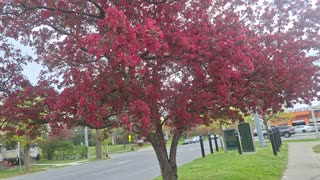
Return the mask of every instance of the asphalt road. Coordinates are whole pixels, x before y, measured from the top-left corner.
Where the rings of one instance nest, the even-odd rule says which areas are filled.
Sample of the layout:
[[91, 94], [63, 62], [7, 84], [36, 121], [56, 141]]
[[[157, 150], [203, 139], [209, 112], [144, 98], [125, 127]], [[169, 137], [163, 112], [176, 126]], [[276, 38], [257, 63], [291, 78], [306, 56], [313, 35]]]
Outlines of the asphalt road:
[[[314, 132], [310, 132], [308, 133], [297, 133], [292, 135], [291, 137], [287, 138], [283, 136], [281, 136], [281, 139], [284, 140], [292, 140], [307, 139], [312, 139], [316, 138], [316, 133]], [[258, 141], [258, 137], [257, 136], [253, 138], [255, 139], [253, 140]], [[320, 131], [319, 133], [319, 138], [320, 136]]]
[[[282, 139], [286, 140], [290, 140], [305, 139], [311, 139], [316, 138], [316, 134], [315, 132], [311, 132], [309, 133], [297, 133], [293, 135], [289, 138], [282, 137]], [[320, 135], [319, 131], [318, 133], [318, 137]]]
[[[73, 166], [61, 168], [54, 169], [50, 169], [46, 171], [10, 178], [10, 180], [101, 180], [109, 179], [116, 180], [149, 180], [155, 177], [160, 175], [160, 170], [157, 158], [152, 148], [146, 148], [136, 152], [123, 153], [110, 155], [112, 159], [106, 160], [95, 161]], [[196, 144], [183, 145], [178, 147], [177, 158], [177, 162], [178, 166], [182, 165], [202, 156], [201, 154], [200, 143], [194, 143]], [[205, 150], [206, 154], [210, 153], [208, 141], [204, 141]]]

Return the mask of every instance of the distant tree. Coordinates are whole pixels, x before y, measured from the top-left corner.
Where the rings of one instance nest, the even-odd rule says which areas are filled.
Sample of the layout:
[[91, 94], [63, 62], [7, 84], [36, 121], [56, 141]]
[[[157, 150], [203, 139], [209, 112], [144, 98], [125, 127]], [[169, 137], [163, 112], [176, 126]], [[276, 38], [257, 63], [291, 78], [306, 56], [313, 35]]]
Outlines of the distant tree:
[[1, 116], [0, 121], [1, 125], [0, 129], [5, 135], [5, 137], [20, 143], [21, 147], [24, 151], [24, 162], [27, 173], [30, 168], [30, 159], [29, 154], [30, 146], [35, 143], [39, 143], [41, 139], [48, 131], [47, 126], [42, 122], [46, 119], [46, 115], [50, 110], [50, 106], [48, 105], [50, 100], [50, 93], [55, 94], [55, 90], [48, 88], [49, 89], [44, 88], [45, 84], [41, 84], [38, 86], [34, 86], [30, 85], [26, 86], [22, 89], [18, 89], [10, 92], [3, 102], [3, 103], [0, 107]]
[[79, 145], [84, 144], [84, 131], [82, 127], [78, 127], [74, 128], [72, 136], [68, 139], [73, 142], [74, 145]]
[[[272, 129], [269, 128], [270, 124], [268, 123], [273, 122], [277, 125], [280, 124], [287, 124], [288, 120], [290, 120], [294, 118], [294, 115], [292, 114], [281, 111], [276, 112], [278, 113], [273, 113], [275, 112], [271, 110], [267, 111], [265, 111], [261, 116], [262, 121], [267, 132], [268, 132]], [[269, 140], [270, 140], [269, 133], [267, 135]]]
[[287, 124], [289, 120], [293, 120], [295, 117], [296, 116], [292, 113], [286, 112], [278, 112], [278, 113], [273, 115], [270, 119], [270, 121], [276, 124], [276, 125]]
[[[106, 128], [104, 129], [96, 129], [95, 132], [95, 141], [96, 157], [98, 159], [102, 159], [102, 146], [106, 140], [107, 141], [111, 137], [112, 129], [110, 128]], [[108, 156], [108, 155], [106, 151], [106, 156]]]

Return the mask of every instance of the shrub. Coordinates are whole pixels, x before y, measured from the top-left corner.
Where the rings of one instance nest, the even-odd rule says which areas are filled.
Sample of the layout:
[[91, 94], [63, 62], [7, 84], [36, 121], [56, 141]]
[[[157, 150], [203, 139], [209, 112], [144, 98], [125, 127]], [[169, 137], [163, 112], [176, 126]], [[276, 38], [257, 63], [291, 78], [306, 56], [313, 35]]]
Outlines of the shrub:
[[58, 143], [55, 154], [56, 158], [55, 159], [63, 160], [68, 159], [75, 159], [75, 148], [72, 142], [70, 141], [62, 141]]
[[43, 157], [49, 160], [52, 160], [54, 158], [56, 149], [57, 149], [59, 141], [58, 139], [51, 139], [49, 140], [44, 142], [40, 144], [40, 146], [42, 153]]
[[87, 146], [83, 145], [79, 145], [75, 147], [76, 153], [78, 158], [85, 158], [87, 154], [88, 148]]
[[41, 144], [40, 147], [41, 148], [43, 157], [49, 160], [56, 159], [63, 160], [68, 159], [85, 158], [87, 153], [88, 148], [85, 146], [84, 145], [74, 146], [74, 144], [70, 141], [63, 140], [55, 138], [56, 139], [51, 139]]

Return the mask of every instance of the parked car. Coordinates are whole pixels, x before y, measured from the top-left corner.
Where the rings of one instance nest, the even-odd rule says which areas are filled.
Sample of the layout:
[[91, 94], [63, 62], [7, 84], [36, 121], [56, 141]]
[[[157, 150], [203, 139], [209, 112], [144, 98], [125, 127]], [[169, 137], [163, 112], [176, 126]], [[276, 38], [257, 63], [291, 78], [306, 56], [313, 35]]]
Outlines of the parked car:
[[295, 134], [296, 133], [294, 128], [292, 126], [286, 125], [280, 125], [282, 126], [277, 126], [279, 129], [280, 135], [286, 137], [286, 138], [291, 137], [291, 135]]
[[[268, 137], [266, 130], [267, 129], [262, 128], [262, 129], [263, 136], [266, 140]], [[256, 136], [258, 136], [257, 131], [257, 129], [254, 129], [253, 131], [253, 135]]]
[[198, 136], [196, 136], [192, 138], [193, 143], [201, 142], [200, 141], [200, 137]]
[[[201, 142], [200, 141], [200, 136], [195, 136], [192, 138], [193, 143]], [[202, 137], [202, 141], [204, 141], [205, 140], [205, 136], [201, 136]]]
[[193, 140], [191, 139], [185, 139], [183, 143], [183, 145], [190, 144], [194, 143], [193, 142]]
[[302, 133], [311, 132], [315, 131], [315, 128], [313, 126], [305, 125], [297, 125], [299, 126], [294, 126], [295, 132], [298, 133]]
[[[214, 140], [214, 135], [210, 135], [211, 140]], [[221, 137], [219, 135], [215, 135], [217, 139]]]
[[[282, 126], [277, 126], [279, 129], [280, 135], [285, 137], [287, 138], [296, 133], [294, 128], [292, 126], [286, 125], [280, 125]], [[267, 129], [263, 129], [262, 128], [263, 136], [266, 140], [268, 137], [266, 130]], [[258, 136], [254, 134], [257, 134], [256, 129], [255, 129], [253, 133], [255, 137], [256, 136]], [[274, 128], [276, 127], [272, 127], [270, 128]]]
[[[315, 127], [314, 123], [311, 123], [307, 126], [311, 126], [313, 129], [313, 133], [315, 131]], [[320, 123], [317, 123], [317, 126], [319, 132], [320, 130]]]

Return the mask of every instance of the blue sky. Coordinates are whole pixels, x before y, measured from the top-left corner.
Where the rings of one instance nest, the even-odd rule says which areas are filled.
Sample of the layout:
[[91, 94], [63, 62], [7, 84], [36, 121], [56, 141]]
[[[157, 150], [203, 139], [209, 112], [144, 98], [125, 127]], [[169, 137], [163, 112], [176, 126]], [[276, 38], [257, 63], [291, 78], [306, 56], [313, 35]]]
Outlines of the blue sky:
[[24, 66], [23, 74], [28, 78], [33, 85], [37, 84], [38, 78], [39, 75], [41, 70], [43, 69], [41, 65], [34, 63], [30, 63], [26, 66]]
[[[40, 73], [40, 72], [43, 68], [42, 66], [36, 63], [29, 63], [25, 66], [24, 67], [23, 74], [28, 78], [33, 85], [36, 85], [38, 81], [38, 77]], [[31, 56], [35, 57], [36, 56], [34, 51], [30, 47], [21, 45], [20, 43], [12, 39], [9, 39], [9, 43], [10, 41], [16, 48], [21, 49], [22, 53], [22, 54]]]

